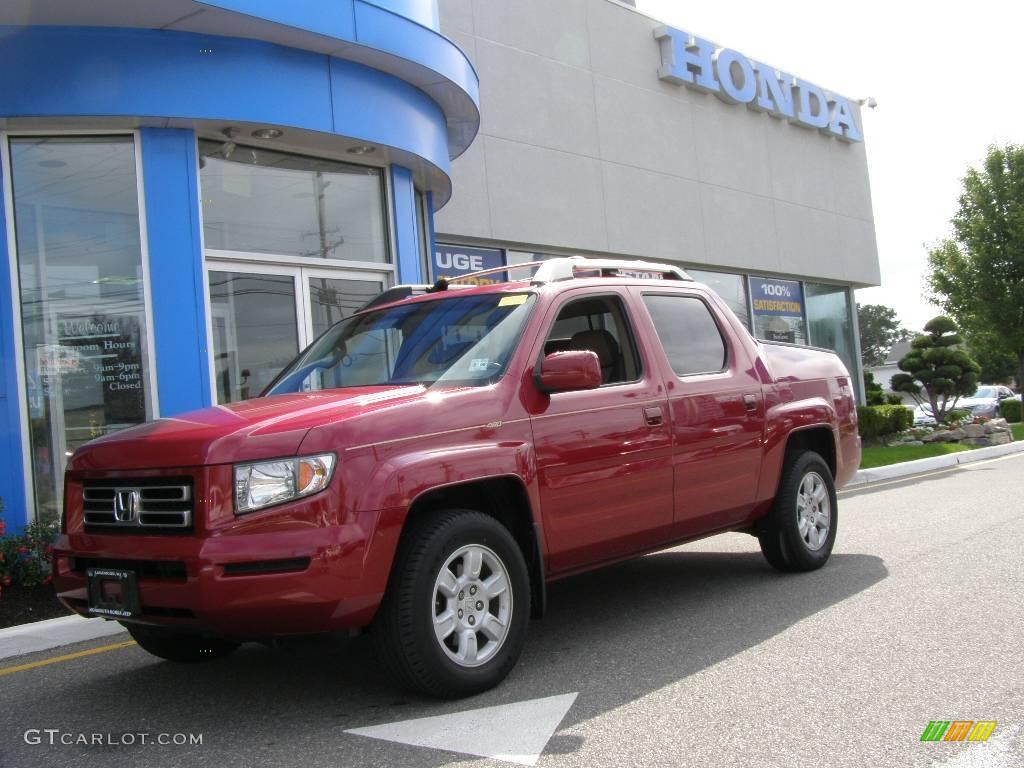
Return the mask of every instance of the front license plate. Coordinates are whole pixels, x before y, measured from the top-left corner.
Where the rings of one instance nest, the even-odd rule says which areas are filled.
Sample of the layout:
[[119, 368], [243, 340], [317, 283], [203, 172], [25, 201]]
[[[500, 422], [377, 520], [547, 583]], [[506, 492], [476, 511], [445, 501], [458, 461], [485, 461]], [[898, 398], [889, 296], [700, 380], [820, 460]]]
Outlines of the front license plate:
[[118, 618], [127, 618], [136, 616], [140, 613], [135, 571], [116, 569], [90, 568], [86, 570], [88, 584], [88, 609], [90, 613]]

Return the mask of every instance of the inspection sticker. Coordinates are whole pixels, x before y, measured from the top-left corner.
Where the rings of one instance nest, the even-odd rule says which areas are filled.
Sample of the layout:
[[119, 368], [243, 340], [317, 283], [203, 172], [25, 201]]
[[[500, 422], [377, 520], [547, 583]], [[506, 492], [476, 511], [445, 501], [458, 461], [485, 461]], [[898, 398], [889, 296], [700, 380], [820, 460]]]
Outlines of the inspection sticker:
[[503, 296], [500, 300], [498, 305], [499, 307], [512, 306], [516, 306], [525, 303], [528, 298], [528, 294], [519, 294], [517, 295], [513, 295]]

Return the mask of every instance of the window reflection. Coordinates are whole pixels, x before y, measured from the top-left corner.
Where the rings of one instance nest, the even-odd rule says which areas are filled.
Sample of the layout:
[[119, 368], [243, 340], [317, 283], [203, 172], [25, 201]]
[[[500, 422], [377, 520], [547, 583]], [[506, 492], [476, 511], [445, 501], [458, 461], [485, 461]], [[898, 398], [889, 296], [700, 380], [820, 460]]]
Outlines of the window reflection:
[[61, 479], [68, 455], [89, 439], [144, 421], [153, 415], [148, 380], [148, 358], [134, 145], [130, 137], [12, 139], [10, 143], [17, 259], [23, 331], [31, 455], [37, 513], [48, 516], [59, 512]]
[[697, 281], [706, 284], [717, 293], [746, 327], [750, 330], [750, 318], [745, 276], [718, 272], [687, 268], [686, 272]]
[[844, 362], [859, 387], [852, 329], [852, 319], [850, 310], [848, 289], [844, 286], [813, 283], [808, 282], [804, 284], [807, 317], [810, 330], [810, 342], [814, 345], [834, 350]]
[[235, 145], [231, 142], [199, 141], [204, 243], [209, 249], [383, 263], [389, 261], [385, 231], [383, 181], [380, 169], [371, 168]]
[[219, 403], [233, 402], [257, 396], [299, 351], [294, 278], [290, 275], [275, 275], [238, 272], [210, 271], [209, 278], [214, 347], [214, 372]]

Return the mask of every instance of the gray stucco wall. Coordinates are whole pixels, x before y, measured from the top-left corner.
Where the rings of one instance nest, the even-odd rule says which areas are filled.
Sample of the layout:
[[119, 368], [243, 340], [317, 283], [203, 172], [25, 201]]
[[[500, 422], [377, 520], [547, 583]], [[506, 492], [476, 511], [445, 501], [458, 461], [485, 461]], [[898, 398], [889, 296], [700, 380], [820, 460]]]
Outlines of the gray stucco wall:
[[875, 285], [880, 279], [864, 143], [850, 144], [659, 79], [660, 52], [652, 32], [659, 22], [610, 0], [440, 0], [442, 31], [464, 49], [480, 75], [483, 119], [480, 135], [468, 151], [453, 163], [454, 196], [435, 221], [439, 239], [496, 241], [533, 248], [606, 253], [820, 279], [858, 285]]

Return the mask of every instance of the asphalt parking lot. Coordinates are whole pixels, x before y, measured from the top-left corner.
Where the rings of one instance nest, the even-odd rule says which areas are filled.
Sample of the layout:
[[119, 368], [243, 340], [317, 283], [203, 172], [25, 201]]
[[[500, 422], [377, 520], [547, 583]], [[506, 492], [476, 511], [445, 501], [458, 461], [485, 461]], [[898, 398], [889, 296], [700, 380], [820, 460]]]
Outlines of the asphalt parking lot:
[[[155, 660], [120, 636], [2, 662], [6, 669], [99, 647], [97, 653], [4, 674], [0, 668], [0, 766], [384, 766], [501, 765], [505, 762], [345, 732], [415, 718], [457, 714], [439, 727], [438, 740], [513, 741], [534, 726], [529, 710], [476, 710], [561, 695], [550, 739], [540, 738], [540, 766], [1008, 766], [1024, 764], [1024, 457], [1020, 454], [930, 476], [842, 494], [838, 546], [827, 568], [813, 574], [777, 575], [764, 562], [752, 537], [731, 533], [551, 585], [549, 616], [533, 624], [525, 653], [509, 680], [490, 693], [458, 702], [437, 702], [404, 694], [386, 680], [365, 637], [280, 650], [251, 645], [221, 662], [185, 667]], [[998, 724], [986, 743], [919, 741], [932, 720], [995, 720]], [[201, 734], [202, 744], [60, 744], [60, 734]], [[59, 730], [52, 746], [44, 730]]]

